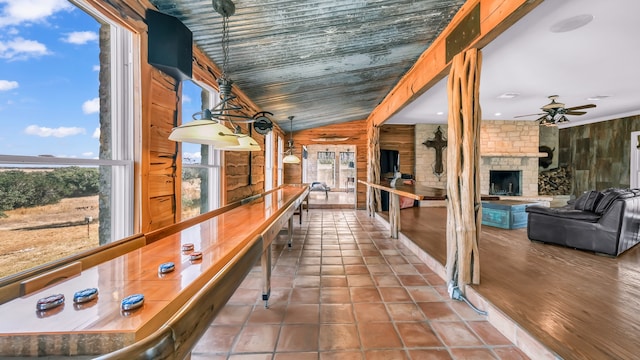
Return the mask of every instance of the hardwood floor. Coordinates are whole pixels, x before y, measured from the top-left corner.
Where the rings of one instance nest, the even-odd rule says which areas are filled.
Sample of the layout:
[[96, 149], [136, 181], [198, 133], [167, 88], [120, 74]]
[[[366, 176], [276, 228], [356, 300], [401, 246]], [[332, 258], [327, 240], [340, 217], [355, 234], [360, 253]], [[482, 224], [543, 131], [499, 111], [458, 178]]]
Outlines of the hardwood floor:
[[[640, 355], [640, 342], [638, 338], [640, 327], [640, 246], [634, 247], [617, 258], [606, 257], [583, 251], [529, 241], [525, 229], [505, 230], [483, 225], [479, 242], [481, 283], [473, 287], [477, 292], [550, 350], [563, 359], [637, 359]], [[401, 232], [444, 266], [446, 257], [446, 208], [415, 207], [401, 210]]]

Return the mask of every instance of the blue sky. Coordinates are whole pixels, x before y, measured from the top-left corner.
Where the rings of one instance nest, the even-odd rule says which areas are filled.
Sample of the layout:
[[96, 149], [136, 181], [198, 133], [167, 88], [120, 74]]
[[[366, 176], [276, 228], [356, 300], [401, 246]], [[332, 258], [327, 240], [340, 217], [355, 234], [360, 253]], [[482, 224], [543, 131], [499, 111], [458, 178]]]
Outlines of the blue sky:
[[[99, 147], [99, 111], [98, 90], [99, 48], [98, 37], [99, 25], [96, 20], [66, 0], [0, 0], [0, 155], [49, 155], [74, 158], [97, 158]], [[199, 88], [187, 80], [184, 85], [183, 101], [185, 121], [190, 121], [192, 113], [200, 111], [199, 102]], [[184, 144], [184, 156], [199, 163], [200, 145]]]
[[85, 158], [95, 158], [98, 154], [98, 49], [98, 34], [99, 24], [91, 17], [65, 0], [0, 0], [0, 123], [2, 127], [0, 134], [0, 154], [11, 155], [39, 155], [44, 154], [64, 157]]

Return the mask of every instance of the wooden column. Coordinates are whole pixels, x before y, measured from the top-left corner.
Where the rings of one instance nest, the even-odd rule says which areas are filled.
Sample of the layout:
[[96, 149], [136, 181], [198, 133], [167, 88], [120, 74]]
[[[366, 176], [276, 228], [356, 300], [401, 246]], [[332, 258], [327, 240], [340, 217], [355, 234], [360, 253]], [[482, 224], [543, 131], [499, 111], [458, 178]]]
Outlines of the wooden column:
[[478, 243], [481, 227], [481, 209], [479, 165], [480, 153], [480, 130], [481, 112], [479, 102], [479, 88], [481, 61], [481, 52], [474, 48], [458, 54], [453, 58], [448, 83], [449, 109], [448, 127], [447, 168], [447, 261], [446, 266], [447, 282], [464, 290], [464, 285], [471, 283], [478, 284], [480, 280]]
[[[380, 183], [380, 145], [379, 147], [380, 130], [379, 126], [373, 125], [370, 121], [367, 127], [368, 135], [368, 160], [369, 158], [367, 177], [367, 182], [378, 184]], [[380, 190], [367, 186], [367, 212], [370, 216], [374, 216], [376, 211], [381, 211], [381, 203]]]

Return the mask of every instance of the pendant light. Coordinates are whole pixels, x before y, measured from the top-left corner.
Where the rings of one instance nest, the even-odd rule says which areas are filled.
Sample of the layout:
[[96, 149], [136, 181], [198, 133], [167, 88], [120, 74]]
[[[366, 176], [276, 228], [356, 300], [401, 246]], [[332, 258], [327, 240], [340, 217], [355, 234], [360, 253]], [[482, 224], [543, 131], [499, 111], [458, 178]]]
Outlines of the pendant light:
[[[229, 34], [228, 19], [235, 11], [235, 6], [232, 0], [213, 0], [212, 4], [215, 11], [222, 15], [222, 36], [221, 40], [223, 61], [222, 60], [221, 76], [217, 79], [221, 102], [211, 109], [206, 109], [193, 115], [194, 121], [184, 124], [173, 129], [168, 139], [173, 141], [212, 145], [221, 150], [238, 151], [257, 151], [261, 150], [256, 140], [249, 135], [242, 133], [237, 123], [253, 123], [257, 121], [261, 124], [271, 125], [271, 121], [264, 114], [273, 115], [268, 111], [259, 112], [252, 116], [248, 116], [241, 112], [243, 108], [231, 102], [237, 97], [232, 94], [233, 81], [227, 78], [226, 71], [228, 63]], [[235, 131], [222, 124], [227, 122]], [[271, 130], [271, 126], [267, 126], [265, 133]]]
[[293, 137], [292, 136], [293, 128], [292, 121], [294, 117], [293, 116], [289, 116], [290, 124], [290, 138], [288, 141], [288, 148], [285, 153], [286, 154], [284, 158], [283, 159], [283, 163], [294, 164], [299, 164], [300, 160], [294, 153]]

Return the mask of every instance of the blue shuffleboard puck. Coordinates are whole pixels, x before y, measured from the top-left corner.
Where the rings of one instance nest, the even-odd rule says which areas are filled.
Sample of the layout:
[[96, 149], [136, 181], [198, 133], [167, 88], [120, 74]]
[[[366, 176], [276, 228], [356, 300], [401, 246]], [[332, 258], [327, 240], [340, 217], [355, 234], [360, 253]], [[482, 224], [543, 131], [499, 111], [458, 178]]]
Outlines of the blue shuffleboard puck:
[[136, 309], [142, 306], [144, 302], [144, 295], [140, 294], [134, 294], [124, 298], [121, 303], [121, 307], [123, 311], [127, 311]]
[[73, 299], [74, 303], [83, 303], [88, 302], [98, 297], [98, 289], [96, 288], [86, 288], [88, 289], [81, 290], [74, 293], [74, 295]]

